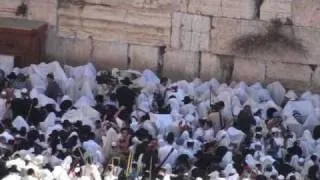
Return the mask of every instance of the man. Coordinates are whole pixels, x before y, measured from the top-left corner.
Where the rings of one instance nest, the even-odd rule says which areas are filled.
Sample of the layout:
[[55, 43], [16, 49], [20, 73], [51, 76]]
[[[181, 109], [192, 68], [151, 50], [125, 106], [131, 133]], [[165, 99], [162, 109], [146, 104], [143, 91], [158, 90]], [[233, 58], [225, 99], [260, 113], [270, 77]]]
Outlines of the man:
[[55, 80], [54, 75], [52, 74], [48, 74], [47, 77], [48, 84], [46, 88], [45, 95], [57, 101], [58, 98], [63, 96], [63, 93], [61, 89]]
[[158, 166], [159, 168], [163, 167], [167, 164], [171, 164], [169, 165], [175, 164], [176, 158], [178, 153], [176, 149], [173, 146], [174, 139], [174, 135], [173, 133], [169, 133], [167, 136], [166, 141], [167, 141], [167, 145], [162, 146], [164, 147], [159, 148], [158, 157], [159, 155], [159, 160], [160, 164]]
[[[119, 107], [124, 106], [126, 107], [124, 111], [121, 112], [121, 117], [124, 117], [123, 121], [130, 121], [130, 113], [131, 115], [133, 108], [134, 103], [135, 105], [135, 94], [133, 90], [129, 88], [129, 86], [131, 83], [130, 79], [127, 77], [122, 80], [121, 81], [122, 85], [116, 90], [116, 97], [118, 101], [119, 105]], [[128, 124], [130, 124], [129, 122]]]
[[230, 124], [230, 122], [227, 122], [225, 118], [222, 117], [222, 113], [221, 113], [224, 107], [225, 106], [223, 101], [219, 101], [221, 102], [218, 102], [213, 105], [212, 106], [212, 111], [208, 116], [208, 121], [211, 121], [214, 129], [214, 133], [216, 133], [220, 130], [222, 129], [226, 129]]
[[240, 130], [246, 134], [249, 134], [251, 129], [251, 126], [256, 124], [256, 122], [253, 115], [252, 116], [251, 107], [247, 105], [246, 105], [243, 110], [241, 110], [238, 116], [237, 126], [239, 130]]
[[29, 111], [31, 110], [32, 106], [32, 102], [29, 97], [29, 94], [27, 89], [23, 88], [21, 91], [21, 96], [19, 97], [15, 97], [17, 98], [12, 101], [12, 108], [13, 118], [18, 117], [16, 116], [21, 116], [25, 119], [28, 119]]

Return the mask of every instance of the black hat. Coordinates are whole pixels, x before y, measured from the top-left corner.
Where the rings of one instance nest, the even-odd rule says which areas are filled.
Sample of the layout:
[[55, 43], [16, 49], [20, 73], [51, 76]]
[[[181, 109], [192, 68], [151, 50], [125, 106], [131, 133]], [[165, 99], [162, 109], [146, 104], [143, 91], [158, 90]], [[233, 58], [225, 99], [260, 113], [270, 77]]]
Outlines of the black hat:
[[128, 85], [132, 84], [132, 83], [128, 77], [125, 77], [124, 79], [120, 81], [122, 83], [126, 85]]
[[189, 96], [185, 96], [183, 100], [184, 103], [187, 104], [191, 103], [192, 101], [192, 100]]

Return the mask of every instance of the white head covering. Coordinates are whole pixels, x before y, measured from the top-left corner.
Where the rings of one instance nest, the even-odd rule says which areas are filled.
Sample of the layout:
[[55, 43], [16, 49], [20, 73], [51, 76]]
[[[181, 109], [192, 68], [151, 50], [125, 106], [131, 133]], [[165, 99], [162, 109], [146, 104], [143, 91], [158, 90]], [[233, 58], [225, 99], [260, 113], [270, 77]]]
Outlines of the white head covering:
[[17, 130], [21, 130], [22, 127], [25, 127], [28, 132], [29, 130], [29, 126], [27, 122], [20, 116], [17, 116], [12, 123], [12, 126], [16, 128]]
[[298, 97], [294, 91], [293, 90], [289, 90], [285, 95], [285, 97], [286, 97], [290, 100], [296, 100]]

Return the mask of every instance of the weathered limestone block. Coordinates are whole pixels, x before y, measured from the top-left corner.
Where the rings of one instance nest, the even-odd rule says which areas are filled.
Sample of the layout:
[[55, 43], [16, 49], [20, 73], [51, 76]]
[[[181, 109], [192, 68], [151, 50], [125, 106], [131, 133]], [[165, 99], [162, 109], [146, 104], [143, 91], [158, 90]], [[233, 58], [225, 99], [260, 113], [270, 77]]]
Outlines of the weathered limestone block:
[[284, 19], [289, 18], [291, 19], [292, 15], [292, 4], [293, 0], [264, 0], [264, 1], [260, 9], [260, 19], [265, 20], [270, 20], [276, 18]]
[[93, 53], [93, 58], [99, 69], [110, 69], [115, 68], [124, 69], [128, 68], [127, 59], [128, 61], [128, 45], [126, 44], [97, 41], [95, 40], [93, 44], [94, 48]]
[[272, 50], [257, 50], [253, 51], [249, 54], [242, 54], [232, 50], [233, 41], [242, 36], [250, 34], [265, 33], [269, 24], [269, 23], [261, 21], [245, 20], [241, 20], [226, 18], [213, 18], [212, 22], [211, 39], [211, 52], [218, 54], [222, 54], [233, 55], [247, 58], [252, 59], [257, 59], [266, 61], [285, 62], [289, 63], [310, 64], [320, 64], [319, 60], [320, 56], [320, 47], [318, 44], [320, 41], [320, 31], [317, 29], [309, 27], [293, 27], [289, 26], [285, 28], [286, 35], [289, 37], [294, 37], [304, 46], [308, 53], [303, 53], [295, 51], [294, 50], [277, 45], [273, 46]]
[[320, 89], [320, 68], [319, 65], [313, 73], [312, 76], [312, 83], [311, 81], [312, 85], [312, 89], [318, 91], [319, 93]]
[[[119, 9], [119, 10], [106, 7], [92, 8], [89, 6], [82, 10], [76, 7], [64, 9], [60, 9], [59, 14], [60, 14], [59, 19], [60, 30], [59, 34], [62, 36], [72, 36], [76, 35], [78, 38], [87, 39], [90, 35], [95, 39], [112, 42], [119, 42], [136, 44], [156, 46], [168, 45], [170, 40], [171, 17], [167, 14], [149, 13], [143, 13], [138, 11], [134, 12]], [[138, 19], [143, 17], [140, 22]]]
[[198, 53], [188, 52], [182, 51], [168, 50], [165, 54], [164, 58], [164, 62], [163, 73], [167, 76], [174, 80], [184, 79], [188, 80], [192, 80], [193, 78], [198, 76], [199, 62], [199, 58], [200, 54]]
[[21, 3], [21, 0], [1, 0], [0, 3], [0, 17], [15, 17], [16, 12], [17, 8]]
[[271, 63], [267, 63], [266, 80], [268, 82], [279, 81], [284, 84], [287, 88], [300, 89], [306, 89], [310, 87], [310, 82], [311, 78], [312, 70], [308, 65], [294, 64], [277, 63], [273, 63], [269, 62]]
[[254, 0], [190, 0], [188, 8], [188, 12], [192, 13], [208, 15], [218, 17], [240, 18], [247, 19], [252, 19], [254, 16], [255, 9], [254, 8]]
[[232, 49], [232, 41], [244, 35], [250, 34], [252, 33], [265, 32], [266, 30], [266, 25], [264, 22], [258, 21], [238, 20], [240, 19], [223, 18], [215, 17], [212, 19], [211, 40], [211, 50], [213, 53], [220, 54], [225, 54], [234, 55], [235, 53]]
[[172, 22], [172, 24], [171, 47], [175, 49], [181, 49], [185, 51], [190, 51], [194, 52], [201, 51], [207, 51], [209, 50], [210, 38], [210, 18], [205, 16], [187, 14], [183, 13], [174, 13]]
[[47, 22], [51, 25], [53, 25], [55, 26], [57, 22], [57, 1], [59, 0], [31, 0], [33, 1], [29, 1], [28, 8], [28, 18], [30, 19], [43, 21]]
[[292, 13], [292, 18], [294, 25], [301, 26], [309, 26], [313, 27], [320, 28], [320, 1], [310, 0], [293, 0]]
[[85, 63], [89, 60], [90, 56], [91, 44], [89, 40], [67, 39], [69, 38], [60, 38], [60, 41], [58, 45], [59, 45], [57, 50], [58, 50], [60, 58], [68, 64], [73, 65], [79, 65]]
[[234, 67], [232, 75], [232, 79], [236, 81], [244, 81], [248, 83], [254, 83], [259, 81], [262, 82], [265, 80], [266, 65], [264, 62], [258, 61], [254, 59], [247, 60], [247, 59], [240, 58], [236, 58], [234, 61]]
[[145, 46], [135, 45], [130, 45], [129, 50], [129, 56], [131, 61], [130, 64], [130, 68], [133, 69], [141, 70], [150, 69], [156, 71], [158, 67], [158, 63], [160, 54], [159, 49], [158, 47]]
[[200, 78], [203, 80], [209, 80], [213, 78], [215, 78], [219, 80], [221, 77], [221, 66], [219, 57], [217, 55], [208, 53], [202, 53], [201, 55], [201, 59]]
[[172, 12], [177, 11], [181, 11], [186, 12], [187, 10], [187, 1], [189, 0], [84, 0], [88, 3], [102, 5], [113, 7], [124, 8], [128, 9], [139, 8], [144, 9], [142, 8], [148, 9], [152, 9], [160, 11], [170, 11]]
[[222, 17], [236, 18], [249, 19], [253, 19], [255, 16], [255, 0], [222, 0]]

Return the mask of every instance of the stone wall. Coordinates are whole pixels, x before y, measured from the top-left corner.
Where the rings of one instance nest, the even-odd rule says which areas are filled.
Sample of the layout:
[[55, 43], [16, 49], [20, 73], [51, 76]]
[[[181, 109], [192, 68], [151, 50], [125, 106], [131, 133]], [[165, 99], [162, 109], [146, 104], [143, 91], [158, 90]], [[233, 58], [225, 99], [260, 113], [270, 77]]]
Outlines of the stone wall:
[[[26, 17], [16, 17], [47, 21], [50, 25], [47, 43], [47, 59], [57, 59], [64, 63], [77, 65], [91, 61], [97, 64], [99, 68], [108, 68], [117, 67], [122, 69], [131, 68], [142, 70], [148, 68], [167, 75], [174, 79], [186, 78], [190, 80], [196, 76], [206, 80], [215, 77], [221, 81], [242, 80], [251, 83], [258, 81], [269, 82], [279, 80], [288, 88], [301, 89], [311, 88], [315, 90], [320, 90], [320, 1], [310, 0], [264, 0], [262, 4], [258, 4], [259, 0], [27, 0], [28, 12]], [[308, 52], [304, 54], [288, 49], [274, 47], [278, 51], [266, 50], [258, 50], [248, 54], [240, 53], [231, 49], [235, 39], [250, 34], [266, 32], [271, 20], [276, 18], [280, 19], [287, 24], [283, 27], [285, 35], [299, 39]], [[15, 17], [16, 8], [21, 4], [21, 0], [0, 0], [0, 16], [7, 17]]]

